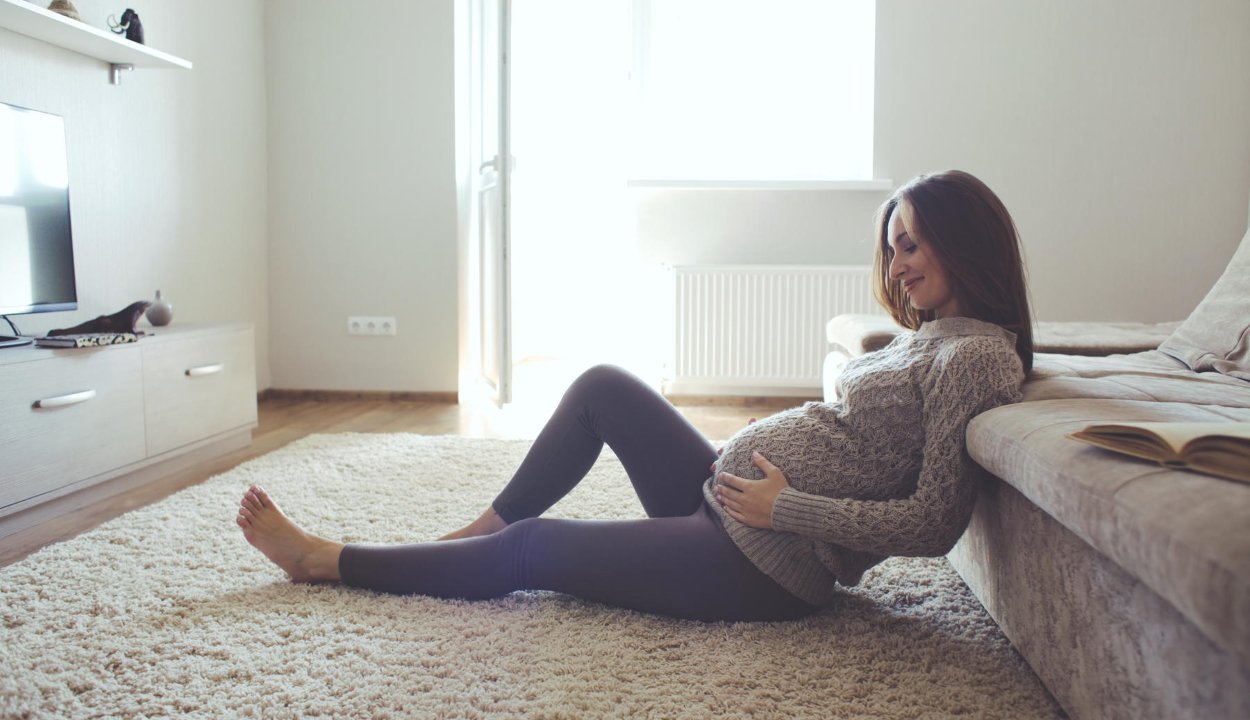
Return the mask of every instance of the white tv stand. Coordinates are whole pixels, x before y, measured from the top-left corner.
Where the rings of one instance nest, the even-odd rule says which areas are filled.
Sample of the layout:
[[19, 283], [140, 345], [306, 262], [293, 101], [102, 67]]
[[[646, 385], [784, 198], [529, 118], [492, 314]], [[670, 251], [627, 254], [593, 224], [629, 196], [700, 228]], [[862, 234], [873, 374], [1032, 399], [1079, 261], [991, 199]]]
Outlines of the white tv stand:
[[257, 424], [257, 412], [253, 330], [250, 324], [182, 325], [148, 329], [137, 343], [79, 349], [54, 349], [29, 346], [0, 349], [0, 538], [216, 456], [251, 444], [251, 431]]

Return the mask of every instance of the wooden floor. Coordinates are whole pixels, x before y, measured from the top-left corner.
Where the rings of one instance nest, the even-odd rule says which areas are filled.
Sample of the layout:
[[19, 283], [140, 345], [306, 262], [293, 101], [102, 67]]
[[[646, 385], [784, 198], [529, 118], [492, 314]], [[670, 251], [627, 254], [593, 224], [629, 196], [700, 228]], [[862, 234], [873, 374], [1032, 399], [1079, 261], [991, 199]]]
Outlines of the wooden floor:
[[[259, 426], [254, 430], [252, 445], [78, 510], [0, 539], [0, 567], [7, 566], [52, 543], [64, 541], [134, 509], [148, 505], [230, 469], [247, 460], [270, 452], [312, 433], [370, 432], [387, 433], [452, 434], [472, 437], [535, 438], [550, 413], [550, 408], [508, 408], [505, 412], [489, 405], [375, 401], [266, 400], [259, 404]], [[709, 439], [727, 439], [752, 419], [775, 413], [781, 406], [774, 399], [760, 407], [742, 403], [678, 407], [681, 412]]]

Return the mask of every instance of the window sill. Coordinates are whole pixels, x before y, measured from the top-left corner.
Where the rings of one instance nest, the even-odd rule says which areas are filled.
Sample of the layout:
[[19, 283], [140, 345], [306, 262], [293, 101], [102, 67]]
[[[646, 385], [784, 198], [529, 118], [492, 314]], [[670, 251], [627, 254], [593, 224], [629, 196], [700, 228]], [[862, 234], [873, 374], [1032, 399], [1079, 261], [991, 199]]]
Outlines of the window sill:
[[632, 189], [713, 189], [752, 190], [819, 190], [842, 191], [890, 191], [894, 189], [893, 180], [883, 179], [835, 181], [787, 181], [721, 180], [629, 179], [626, 185]]

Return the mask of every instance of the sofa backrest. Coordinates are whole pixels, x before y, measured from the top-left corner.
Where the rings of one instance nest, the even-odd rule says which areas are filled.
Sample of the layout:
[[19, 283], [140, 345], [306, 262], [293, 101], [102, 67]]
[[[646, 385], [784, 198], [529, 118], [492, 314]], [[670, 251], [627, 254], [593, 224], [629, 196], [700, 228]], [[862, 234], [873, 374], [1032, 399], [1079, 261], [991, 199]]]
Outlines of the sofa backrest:
[[1213, 371], [1250, 381], [1250, 231], [1248, 231], [1223, 274], [1200, 304], [1172, 335], [1159, 346], [1160, 351], [1178, 360], [1196, 372]]

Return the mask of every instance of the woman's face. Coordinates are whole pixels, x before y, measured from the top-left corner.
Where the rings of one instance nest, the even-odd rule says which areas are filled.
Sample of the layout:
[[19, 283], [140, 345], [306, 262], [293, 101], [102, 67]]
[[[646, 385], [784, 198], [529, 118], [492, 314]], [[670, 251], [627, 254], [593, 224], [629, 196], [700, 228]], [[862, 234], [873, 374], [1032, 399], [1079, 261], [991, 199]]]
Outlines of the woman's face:
[[930, 255], [922, 241], [910, 233], [908, 220], [913, 217], [910, 205], [900, 201], [891, 215], [887, 228], [888, 240], [892, 253], [889, 269], [890, 278], [901, 282], [908, 296], [912, 306], [920, 310], [934, 310], [936, 319], [961, 315], [959, 304], [953, 292], [953, 282], [934, 256]]

